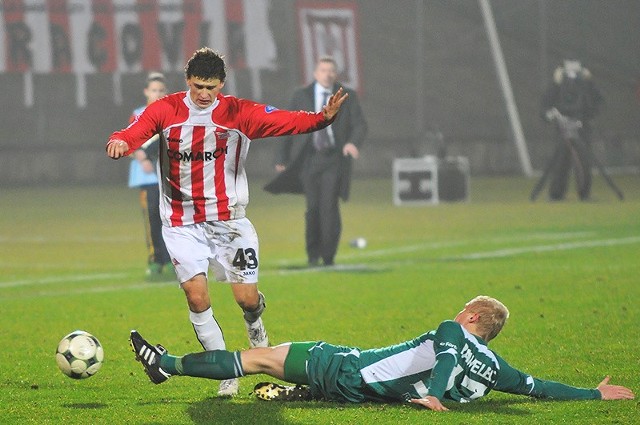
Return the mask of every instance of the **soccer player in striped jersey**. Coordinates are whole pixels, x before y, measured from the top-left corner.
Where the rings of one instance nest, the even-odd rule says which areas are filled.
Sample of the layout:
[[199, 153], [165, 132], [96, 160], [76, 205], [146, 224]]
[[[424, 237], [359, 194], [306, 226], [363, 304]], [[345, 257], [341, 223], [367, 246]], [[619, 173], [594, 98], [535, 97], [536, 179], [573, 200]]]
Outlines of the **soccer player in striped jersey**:
[[594, 389], [579, 388], [556, 382], [539, 379], [515, 369], [497, 354], [487, 347], [487, 343], [497, 336], [509, 315], [507, 308], [498, 300], [485, 296], [478, 296], [467, 303], [454, 319], [442, 322], [437, 329], [405, 342], [383, 348], [364, 350], [357, 348], [332, 345], [324, 342], [293, 342], [270, 348], [257, 348], [242, 352], [212, 351], [176, 357], [171, 355], [160, 345], [153, 346], [143, 339], [138, 332], [132, 330], [130, 339], [138, 360], [142, 363], [150, 379], [156, 384], [165, 381], [172, 375], [178, 375], [219, 379], [263, 373], [297, 385], [290, 387], [269, 383], [258, 384], [254, 391], [259, 398], [288, 400], [303, 399], [321, 399], [355, 403], [371, 401], [394, 402], [411, 402], [436, 411], [449, 410], [441, 403], [445, 401], [468, 402], [486, 395], [492, 390], [541, 398], [561, 400], [601, 399], [606, 400], [635, 398], [633, 392], [628, 388], [608, 384], [608, 376]]
[[[187, 91], [168, 95], [151, 104], [125, 129], [114, 132], [108, 140], [106, 150], [109, 157], [117, 159], [130, 154], [155, 135], [159, 136], [160, 211], [163, 224], [163, 236], [180, 284], [186, 295], [190, 318], [197, 337], [205, 350], [224, 350], [226, 346], [221, 329], [213, 314], [208, 288], [208, 271], [211, 266], [217, 280], [230, 283], [235, 300], [242, 309], [251, 347], [268, 347], [268, 338], [261, 317], [265, 304], [264, 295], [257, 290], [259, 260], [258, 239], [254, 227], [244, 214], [249, 196], [245, 164], [251, 139], [304, 133], [319, 130], [331, 124], [348, 95], [341, 89], [331, 96], [327, 105], [319, 112], [291, 111], [278, 110], [272, 106], [221, 94], [226, 75], [224, 59], [208, 47], [196, 51], [185, 66]], [[238, 393], [238, 380], [231, 377], [220, 384], [219, 395], [230, 396]]]

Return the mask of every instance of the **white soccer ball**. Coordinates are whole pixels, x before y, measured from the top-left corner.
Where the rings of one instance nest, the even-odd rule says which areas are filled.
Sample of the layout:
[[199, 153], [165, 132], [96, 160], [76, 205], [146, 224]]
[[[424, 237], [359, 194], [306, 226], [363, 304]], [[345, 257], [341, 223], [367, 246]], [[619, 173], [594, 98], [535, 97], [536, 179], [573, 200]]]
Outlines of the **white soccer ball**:
[[84, 379], [94, 375], [101, 367], [104, 360], [104, 352], [100, 343], [96, 337], [87, 332], [81, 330], [77, 330], [65, 336], [59, 343], [56, 352], [56, 359], [59, 369], [66, 375], [74, 379]]
[[351, 246], [355, 248], [362, 249], [366, 248], [367, 244], [367, 240], [366, 239], [362, 237], [359, 237], [351, 241]]

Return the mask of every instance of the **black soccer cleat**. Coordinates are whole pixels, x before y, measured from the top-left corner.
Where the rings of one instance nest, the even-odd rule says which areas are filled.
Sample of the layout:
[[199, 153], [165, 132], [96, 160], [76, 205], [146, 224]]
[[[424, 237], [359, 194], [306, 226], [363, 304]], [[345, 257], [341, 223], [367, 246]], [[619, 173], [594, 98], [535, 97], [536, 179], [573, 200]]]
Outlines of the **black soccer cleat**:
[[166, 349], [159, 344], [154, 346], [147, 342], [136, 330], [132, 330], [130, 334], [130, 344], [136, 357], [136, 360], [142, 363], [145, 372], [151, 381], [155, 384], [159, 384], [167, 380], [171, 375], [160, 368], [160, 358], [162, 354], [166, 353]]
[[262, 382], [256, 385], [253, 392], [258, 399], [269, 401], [309, 401], [313, 398], [309, 389], [307, 386], [298, 385], [292, 386], [285, 386], [274, 383]]

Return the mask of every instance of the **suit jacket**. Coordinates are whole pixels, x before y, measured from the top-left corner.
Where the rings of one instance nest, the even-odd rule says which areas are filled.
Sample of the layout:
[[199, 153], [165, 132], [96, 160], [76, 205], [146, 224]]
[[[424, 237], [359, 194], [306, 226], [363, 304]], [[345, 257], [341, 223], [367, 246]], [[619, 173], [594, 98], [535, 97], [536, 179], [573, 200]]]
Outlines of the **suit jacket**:
[[[275, 194], [280, 193], [303, 193], [301, 176], [306, 158], [314, 152], [312, 132], [304, 135], [289, 136], [280, 143], [277, 150], [276, 163], [286, 165], [286, 170], [279, 174], [263, 188], [267, 191]], [[366, 136], [368, 127], [356, 94], [352, 89], [343, 88], [349, 95], [331, 126], [335, 143], [335, 148], [341, 152], [345, 144], [352, 143], [360, 149]], [[311, 111], [315, 110], [314, 91], [315, 82], [307, 86], [296, 90], [289, 106], [289, 110], [306, 110]], [[349, 196], [351, 173], [351, 157], [340, 156], [340, 168], [339, 191], [340, 196], [343, 200], [347, 200]], [[336, 83], [332, 90], [332, 94], [337, 91], [341, 85]], [[293, 146], [297, 147], [296, 154], [292, 155]]]

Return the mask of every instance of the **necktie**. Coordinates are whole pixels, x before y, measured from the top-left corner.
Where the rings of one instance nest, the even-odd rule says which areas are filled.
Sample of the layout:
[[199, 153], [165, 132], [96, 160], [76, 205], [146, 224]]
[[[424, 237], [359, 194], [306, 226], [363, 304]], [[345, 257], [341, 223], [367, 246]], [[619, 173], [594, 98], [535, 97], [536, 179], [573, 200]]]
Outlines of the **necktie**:
[[[326, 127], [314, 133], [313, 142], [314, 146], [317, 151], [322, 151], [332, 147], [332, 142], [327, 127]], [[331, 94], [328, 92], [323, 92], [323, 96], [322, 105], [326, 105], [328, 98]]]

